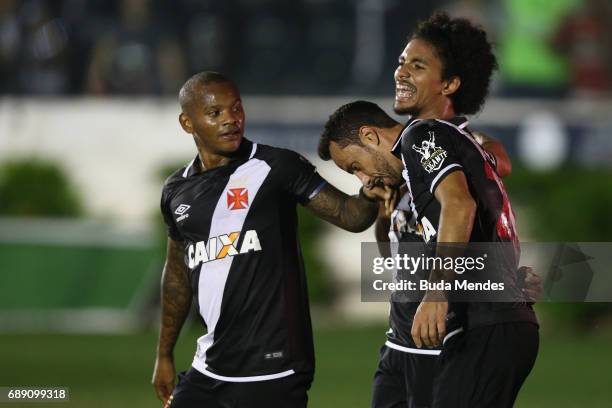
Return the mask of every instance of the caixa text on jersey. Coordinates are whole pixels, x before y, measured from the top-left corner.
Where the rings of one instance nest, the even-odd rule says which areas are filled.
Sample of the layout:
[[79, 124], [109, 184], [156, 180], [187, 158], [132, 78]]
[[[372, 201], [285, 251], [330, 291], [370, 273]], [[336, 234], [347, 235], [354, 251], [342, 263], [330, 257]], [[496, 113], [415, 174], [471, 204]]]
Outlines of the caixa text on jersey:
[[188, 265], [191, 270], [200, 264], [222, 259], [228, 256], [233, 256], [246, 253], [250, 251], [261, 251], [261, 245], [256, 230], [249, 230], [245, 232], [240, 249], [236, 248], [240, 231], [233, 232], [209, 238], [208, 241], [200, 241], [189, 245], [187, 251]]

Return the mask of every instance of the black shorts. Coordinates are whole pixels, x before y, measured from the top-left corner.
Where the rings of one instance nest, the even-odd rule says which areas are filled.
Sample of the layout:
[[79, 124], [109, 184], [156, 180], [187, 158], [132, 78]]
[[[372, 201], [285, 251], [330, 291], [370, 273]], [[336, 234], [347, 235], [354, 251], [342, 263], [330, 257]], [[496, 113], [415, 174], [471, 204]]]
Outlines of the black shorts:
[[438, 370], [433, 391], [434, 398], [433, 408], [478, 408], [491, 407], [497, 408], [512, 407], [520, 389], [535, 363], [539, 345], [538, 325], [527, 322], [513, 322], [474, 328], [454, 337], [446, 343], [441, 354], [438, 358]]
[[400, 351], [384, 346], [380, 349], [380, 358], [378, 367], [374, 377], [372, 404], [372, 408], [423, 408], [431, 406], [433, 385], [436, 363], [438, 356], [434, 355], [416, 354]]
[[187, 372], [180, 372], [178, 382], [174, 390], [169, 408], [260, 408], [264, 407], [273, 408], [306, 408], [308, 400], [307, 392], [311, 385], [313, 378], [312, 372], [308, 374], [298, 373], [277, 379], [253, 382], [228, 382], [214, 379], [203, 374], [191, 367]]

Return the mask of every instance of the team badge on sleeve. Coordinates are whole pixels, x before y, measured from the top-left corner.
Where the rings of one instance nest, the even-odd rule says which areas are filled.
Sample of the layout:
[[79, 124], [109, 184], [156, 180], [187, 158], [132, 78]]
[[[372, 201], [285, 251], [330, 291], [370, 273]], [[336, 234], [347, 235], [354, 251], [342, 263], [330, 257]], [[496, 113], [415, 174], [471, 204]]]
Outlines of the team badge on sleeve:
[[447, 152], [440, 147], [435, 146], [435, 131], [429, 131], [429, 140], [422, 140], [420, 148], [413, 144], [412, 148], [421, 155], [420, 163], [428, 173], [439, 170], [447, 156]]

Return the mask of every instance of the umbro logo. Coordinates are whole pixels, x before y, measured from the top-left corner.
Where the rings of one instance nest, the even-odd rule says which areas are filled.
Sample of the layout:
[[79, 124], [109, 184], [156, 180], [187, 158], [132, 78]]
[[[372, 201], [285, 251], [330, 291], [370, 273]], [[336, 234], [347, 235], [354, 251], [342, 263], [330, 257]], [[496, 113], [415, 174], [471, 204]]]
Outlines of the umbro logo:
[[190, 205], [184, 204], [180, 204], [175, 210], [175, 214], [179, 215], [179, 217], [175, 220], [178, 222], [189, 217], [189, 216], [190, 215], [185, 213], [190, 209]]
[[176, 208], [175, 213], [175, 214], [180, 215], [184, 214], [190, 207], [190, 205], [185, 204], [181, 204]]

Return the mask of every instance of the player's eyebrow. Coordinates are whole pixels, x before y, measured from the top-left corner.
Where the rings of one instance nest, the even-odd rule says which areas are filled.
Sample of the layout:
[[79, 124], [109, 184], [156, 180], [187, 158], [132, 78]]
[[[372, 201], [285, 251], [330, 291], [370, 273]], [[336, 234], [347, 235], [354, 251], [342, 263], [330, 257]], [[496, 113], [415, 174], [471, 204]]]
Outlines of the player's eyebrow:
[[410, 60], [411, 63], [417, 62], [422, 64], [427, 65], [427, 62], [424, 60], [418, 57], [415, 57]]

